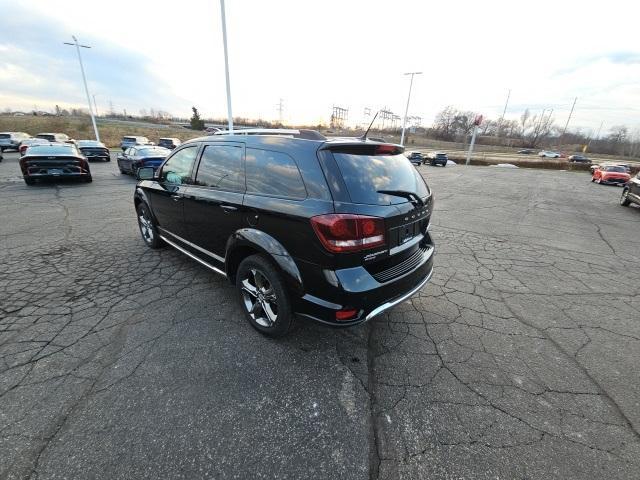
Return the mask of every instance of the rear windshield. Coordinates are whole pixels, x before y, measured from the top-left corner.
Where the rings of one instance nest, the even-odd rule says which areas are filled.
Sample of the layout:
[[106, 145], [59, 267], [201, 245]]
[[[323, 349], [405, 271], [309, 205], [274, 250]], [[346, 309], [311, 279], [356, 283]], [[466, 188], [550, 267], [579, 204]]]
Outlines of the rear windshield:
[[9, 134], [0, 134], [0, 139], [6, 139], [11, 138], [11, 135]]
[[128, 142], [135, 142], [136, 140], [136, 138], [134, 137], [123, 137], [123, 141]]
[[37, 138], [48, 139], [46, 140], [51, 140], [55, 139], [55, 137], [54, 135], [46, 134], [40, 134], [36, 135]]
[[73, 146], [59, 145], [37, 145], [37, 144], [29, 147], [28, 153], [31, 155], [49, 155], [53, 156], [60, 155], [76, 155], [76, 150]]
[[376, 193], [380, 190], [399, 190], [415, 193], [423, 198], [430, 193], [422, 177], [404, 155], [362, 155], [336, 152], [334, 155], [352, 201], [356, 203], [379, 205], [384, 205], [404, 203], [408, 201], [406, 198]]
[[138, 149], [137, 155], [141, 157], [161, 156], [163, 157], [167, 156], [172, 152], [169, 150], [161, 147], [152, 148]]

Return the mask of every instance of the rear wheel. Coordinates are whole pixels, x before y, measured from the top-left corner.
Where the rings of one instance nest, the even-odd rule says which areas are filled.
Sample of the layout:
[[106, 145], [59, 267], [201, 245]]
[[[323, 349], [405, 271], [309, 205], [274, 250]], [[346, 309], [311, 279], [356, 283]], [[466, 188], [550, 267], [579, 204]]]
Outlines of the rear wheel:
[[148, 206], [144, 203], [140, 203], [136, 208], [140, 232], [143, 240], [147, 246], [153, 249], [157, 249], [163, 246], [163, 243], [159, 236], [156, 226]]
[[92, 176], [90, 175], [86, 175], [88, 176], [83, 177], [83, 181], [86, 183], [91, 183], [92, 181]]
[[35, 179], [31, 178], [25, 177], [24, 180], [27, 185], [34, 185], [35, 183]]
[[622, 206], [629, 206], [631, 202], [630, 201], [628, 198], [628, 189], [626, 188], [624, 188], [622, 194], [621, 193], [620, 204]]
[[244, 259], [239, 265], [236, 283], [241, 306], [250, 324], [262, 334], [273, 337], [280, 337], [286, 335], [293, 322], [293, 318], [288, 294], [281, 276], [268, 259], [261, 255], [253, 255]]

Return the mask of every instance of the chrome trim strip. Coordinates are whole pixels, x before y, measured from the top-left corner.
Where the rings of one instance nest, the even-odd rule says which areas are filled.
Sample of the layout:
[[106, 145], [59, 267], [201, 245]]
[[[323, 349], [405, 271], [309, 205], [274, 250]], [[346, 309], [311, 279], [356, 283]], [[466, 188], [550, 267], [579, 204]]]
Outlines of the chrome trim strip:
[[181, 242], [209, 256], [223, 263], [225, 262], [225, 258], [217, 255], [191, 242], [190, 242], [183, 238], [165, 229], [157, 227], [165, 233], [168, 234], [177, 239]]
[[160, 238], [167, 243], [186, 255], [191, 258], [195, 260], [204, 266], [220, 274], [225, 277], [227, 276], [223, 271], [204, 261], [178, 245], [175, 243], [169, 240], [163, 235], [159, 235]]
[[410, 291], [402, 296], [394, 300], [385, 303], [381, 305], [375, 309], [366, 316], [365, 321], [368, 321], [387, 310], [400, 303], [401, 303], [419, 291], [430, 279], [433, 273], [433, 267], [428, 275], [420, 283]]
[[410, 240], [409, 241], [405, 243], [392, 248], [389, 251], [389, 255], [393, 255], [398, 253], [411, 247], [418, 243], [424, 239], [424, 235], [422, 234], [418, 234]]

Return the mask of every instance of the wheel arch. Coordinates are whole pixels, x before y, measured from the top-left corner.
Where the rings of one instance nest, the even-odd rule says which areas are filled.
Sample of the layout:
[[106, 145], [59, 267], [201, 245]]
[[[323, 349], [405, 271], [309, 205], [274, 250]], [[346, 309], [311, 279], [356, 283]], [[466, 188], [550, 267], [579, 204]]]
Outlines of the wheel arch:
[[227, 243], [225, 261], [225, 271], [230, 282], [235, 285], [236, 275], [238, 267], [244, 258], [254, 254], [263, 254], [273, 262], [280, 272], [284, 274], [287, 285], [299, 292], [303, 292], [303, 286], [300, 272], [293, 258], [279, 241], [270, 235], [260, 230], [252, 228], [244, 228], [235, 232], [229, 239]]

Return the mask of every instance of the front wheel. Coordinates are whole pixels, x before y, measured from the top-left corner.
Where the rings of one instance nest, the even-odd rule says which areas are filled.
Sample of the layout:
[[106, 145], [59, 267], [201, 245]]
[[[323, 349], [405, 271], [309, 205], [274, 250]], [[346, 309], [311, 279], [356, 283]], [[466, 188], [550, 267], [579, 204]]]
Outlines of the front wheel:
[[158, 232], [148, 206], [144, 203], [140, 203], [136, 208], [140, 232], [143, 240], [147, 246], [153, 249], [157, 249], [163, 246], [163, 243], [159, 236]]
[[25, 177], [24, 180], [26, 184], [30, 186], [35, 184], [35, 179], [31, 178]]
[[629, 206], [631, 202], [630, 201], [628, 197], [628, 189], [626, 188], [624, 188], [620, 199], [620, 205], [623, 206]]
[[269, 337], [280, 337], [286, 335], [291, 327], [293, 320], [289, 298], [285, 285], [280, 274], [267, 258], [261, 255], [253, 255], [244, 259], [239, 266], [236, 278], [236, 284], [241, 306], [250, 324], [259, 332]]

